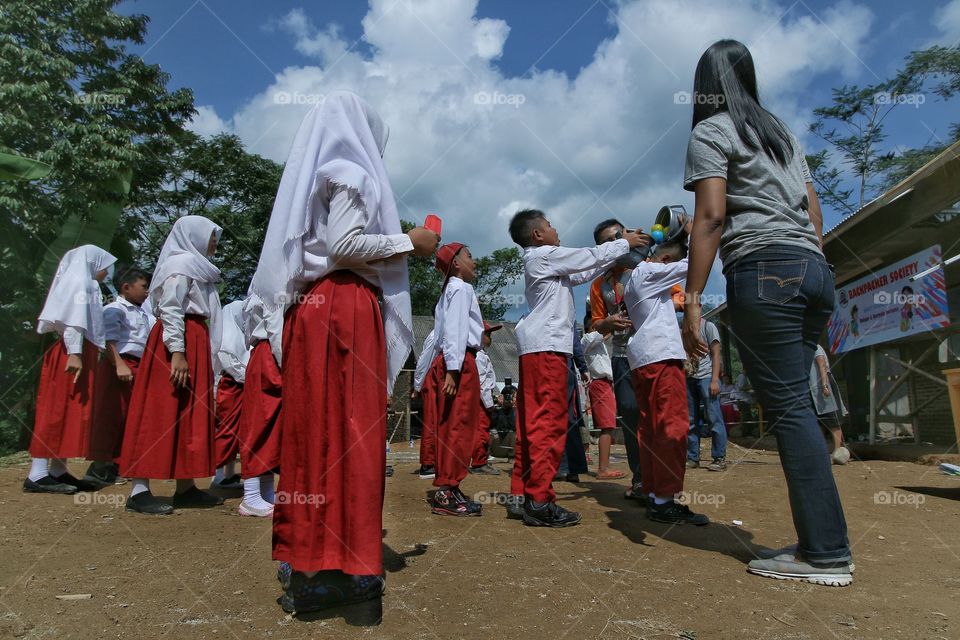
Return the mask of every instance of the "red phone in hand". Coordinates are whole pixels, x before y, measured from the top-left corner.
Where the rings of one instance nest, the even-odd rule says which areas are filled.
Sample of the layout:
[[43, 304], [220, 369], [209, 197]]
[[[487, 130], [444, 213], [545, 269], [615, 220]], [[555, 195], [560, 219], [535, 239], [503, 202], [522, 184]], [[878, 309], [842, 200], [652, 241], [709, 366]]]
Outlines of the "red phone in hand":
[[437, 215], [433, 214], [428, 214], [425, 219], [423, 226], [427, 229], [431, 230], [439, 236], [442, 236], [442, 220]]

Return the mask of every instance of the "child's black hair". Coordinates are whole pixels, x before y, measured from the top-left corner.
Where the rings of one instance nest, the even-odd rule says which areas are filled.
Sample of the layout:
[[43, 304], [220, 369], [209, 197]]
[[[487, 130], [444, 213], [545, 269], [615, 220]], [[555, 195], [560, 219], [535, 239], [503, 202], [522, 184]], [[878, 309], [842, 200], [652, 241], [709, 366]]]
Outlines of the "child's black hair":
[[118, 292], [119, 292], [124, 284], [134, 284], [141, 279], [145, 280], [149, 282], [151, 276], [147, 272], [135, 266], [131, 266], [120, 269], [118, 269], [114, 277], [114, 285]]
[[626, 227], [616, 218], [610, 218], [601, 222], [595, 226], [593, 233], [595, 243], [599, 245], [601, 242], [600, 233], [612, 226], [618, 226], [622, 229]]
[[512, 239], [515, 243], [522, 247], [530, 246], [532, 241], [532, 234], [538, 221], [546, 218], [542, 211], [535, 209], [525, 209], [516, 213], [511, 220], [509, 226], [509, 232]]
[[673, 241], [663, 243], [657, 246], [654, 254], [666, 253], [669, 252], [674, 256], [675, 260], [680, 260], [687, 257], [688, 253], [688, 247], [685, 239], [681, 238]]

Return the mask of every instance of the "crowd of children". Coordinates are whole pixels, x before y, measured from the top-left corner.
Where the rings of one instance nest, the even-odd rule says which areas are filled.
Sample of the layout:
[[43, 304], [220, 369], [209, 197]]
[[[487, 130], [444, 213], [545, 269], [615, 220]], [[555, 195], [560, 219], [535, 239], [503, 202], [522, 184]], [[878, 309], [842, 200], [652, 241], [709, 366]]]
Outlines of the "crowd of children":
[[[131, 267], [115, 275], [119, 298], [103, 308], [98, 288], [116, 259], [90, 244], [64, 254], [39, 317], [38, 332], [60, 334], [43, 358], [26, 491], [67, 494], [130, 479], [127, 511], [161, 515], [178, 508], [222, 505], [223, 499], [196, 486], [195, 479], [213, 476], [213, 487], [243, 487], [240, 515], [273, 518], [273, 544], [284, 610], [297, 613], [347, 605], [378, 605], [384, 586], [381, 539], [387, 402], [414, 343], [406, 255], [432, 256], [444, 281], [413, 380], [424, 406], [419, 476], [434, 480], [430, 511], [444, 516], [479, 517], [484, 508], [460, 489], [470, 474], [500, 474], [487, 461], [496, 376], [485, 350], [499, 326], [485, 323], [475, 290], [476, 264], [466, 244], [441, 241], [438, 231], [422, 227], [403, 232], [383, 160], [389, 129], [372, 108], [356, 95], [337, 91], [311, 110], [300, 125], [288, 157], [248, 297], [221, 307], [217, 287], [221, 273], [212, 262], [222, 229], [202, 216], [177, 219], [162, 247], [152, 275]], [[725, 145], [744, 133], [725, 111], [702, 120], [691, 138], [686, 184], [697, 191], [697, 215], [665, 243], [610, 219], [597, 226], [594, 248], [566, 248], [544, 212], [528, 208], [512, 216], [509, 237], [521, 247], [528, 312], [516, 326], [520, 375], [516, 401], [516, 438], [507, 514], [530, 526], [565, 527], [579, 524], [581, 516], [558, 503], [552, 484], [565, 460], [565, 475], [583, 452], [570, 450], [572, 358], [582, 348], [585, 361], [579, 365], [600, 434], [598, 479], [615, 480], [627, 474], [610, 469], [610, 445], [619, 417], [631, 424], [625, 430], [631, 477], [626, 497], [644, 503], [648, 518], [664, 523], [706, 525], [708, 520], [679, 502], [686, 466], [699, 460], [699, 441], [688, 457], [688, 436], [699, 428], [701, 403], [716, 435], [712, 467], [725, 467], [724, 443], [714, 423], [719, 414], [718, 344], [699, 316], [699, 297], [718, 242], [717, 225], [706, 226], [725, 187], [711, 180], [727, 175]], [[808, 450], [819, 452], [799, 426], [782, 437], [806, 448], [782, 452], [800, 544], [750, 564], [755, 573], [824, 584], [849, 584], [849, 548], [835, 487], [817, 462], [819, 490], [828, 503], [815, 506], [795, 475]], [[592, 282], [591, 309], [582, 339], [576, 333], [573, 287]], [[802, 157], [789, 156], [790, 137], [771, 144], [788, 158], [786, 186], [802, 186]], [[727, 45], [739, 58], [725, 67], [711, 49], [704, 57], [721, 72], [750, 58], [745, 48]], [[172, 501], [151, 493], [150, 479], [176, 479]], [[800, 240], [783, 241], [811, 260], [810, 230], [798, 223]], [[67, 458], [93, 460], [82, 481], [69, 473]], [[676, 320], [678, 287], [687, 280], [683, 333]], [[757, 372], [761, 400], [776, 405], [772, 383]], [[831, 516], [827, 532], [810, 528], [815, 513]], [[781, 412], [797, 423], [816, 419], [787, 406]], [[767, 366], [755, 356], [771, 345], [757, 344], [750, 373]], [[748, 135], [743, 145], [738, 158], [758, 148]], [[700, 368], [684, 373], [689, 357]], [[640, 248], [649, 258], [630, 260]], [[687, 236], [694, 238], [689, 264]]]

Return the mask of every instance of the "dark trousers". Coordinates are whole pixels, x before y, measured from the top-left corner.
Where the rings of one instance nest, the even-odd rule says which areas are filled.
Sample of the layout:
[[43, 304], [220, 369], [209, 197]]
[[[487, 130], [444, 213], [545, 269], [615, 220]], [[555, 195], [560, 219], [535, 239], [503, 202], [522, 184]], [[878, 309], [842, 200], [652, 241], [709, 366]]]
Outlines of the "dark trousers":
[[765, 417], [777, 441], [800, 551], [807, 559], [819, 562], [843, 562], [851, 559], [844, 513], [836, 486], [826, 445], [820, 431], [808, 383], [808, 378], [818, 340], [834, 307], [834, 278], [831, 268], [820, 254], [782, 247], [754, 252], [726, 268], [728, 306], [735, 340], [748, 377], [765, 412]]
[[641, 482], [640, 453], [637, 431], [639, 419], [639, 412], [632, 380], [632, 374], [628, 360], [625, 356], [611, 358], [614, 379], [613, 383], [617, 409], [618, 425], [622, 430], [628, 461], [628, 465], [632, 473], [632, 481], [634, 485]]

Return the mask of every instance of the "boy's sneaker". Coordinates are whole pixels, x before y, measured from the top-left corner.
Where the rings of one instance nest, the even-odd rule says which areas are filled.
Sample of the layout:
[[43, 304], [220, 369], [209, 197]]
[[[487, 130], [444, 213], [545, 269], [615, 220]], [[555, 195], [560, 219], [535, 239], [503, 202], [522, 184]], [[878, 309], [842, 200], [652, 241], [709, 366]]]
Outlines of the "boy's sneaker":
[[451, 493], [462, 503], [466, 504], [467, 508], [471, 515], [480, 515], [482, 512], [482, 505], [478, 502], [471, 500], [461, 491], [459, 487], [451, 489]]
[[479, 516], [479, 512], [472, 511], [468, 506], [467, 502], [461, 499], [451, 490], [437, 490], [430, 502], [432, 513], [440, 515], [446, 515], [462, 517]]
[[474, 466], [470, 467], [469, 472], [472, 474], [497, 475], [501, 475], [501, 471], [497, 469], [487, 462], [486, 464], [478, 466]]
[[431, 466], [421, 465], [417, 471], [420, 479], [431, 479], [435, 478], [436, 474], [435, 467]]
[[[755, 555], [758, 559], [767, 560], [775, 558], [781, 555], [795, 555], [798, 550], [798, 543], [794, 543], [779, 549], [771, 549], [758, 551]], [[850, 573], [855, 573], [855, 564], [851, 561], [849, 564]]]
[[650, 504], [647, 511], [647, 518], [659, 522], [671, 524], [692, 524], [697, 526], [701, 526], [709, 524], [709, 520], [705, 515], [694, 513], [685, 505], [680, 504], [674, 501], [672, 501], [658, 505], [652, 502]]
[[505, 499], [505, 505], [508, 519], [523, 520], [524, 514], [524, 498], [520, 496], [510, 495]]
[[715, 458], [711, 463], [708, 467], [707, 466], [708, 471], [712, 471], [716, 472], [725, 471], [727, 467], [727, 462], [726, 464], [725, 458]]
[[815, 565], [808, 562], [796, 553], [785, 553], [772, 558], [752, 560], [748, 565], [748, 572], [757, 575], [783, 580], [806, 582], [826, 586], [847, 586], [853, 582], [853, 574], [849, 563]]
[[524, 507], [524, 523], [529, 526], [543, 526], [557, 528], [577, 525], [581, 519], [581, 514], [567, 510], [553, 502], [541, 503], [539, 504], [531, 500], [527, 500]]
[[[295, 615], [336, 608], [349, 607], [356, 622], [363, 626], [379, 624], [382, 619], [382, 596], [385, 586], [384, 577], [375, 575], [363, 576], [346, 575], [339, 571], [321, 571], [309, 579], [304, 573], [290, 570], [288, 564], [285, 568], [282, 564], [277, 575], [285, 591], [278, 601], [285, 612]], [[345, 618], [349, 611], [344, 609]]]
[[695, 460], [687, 459], [686, 464], [686, 468], [688, 469], [692, 469], [699, 468], [699, 461]]

